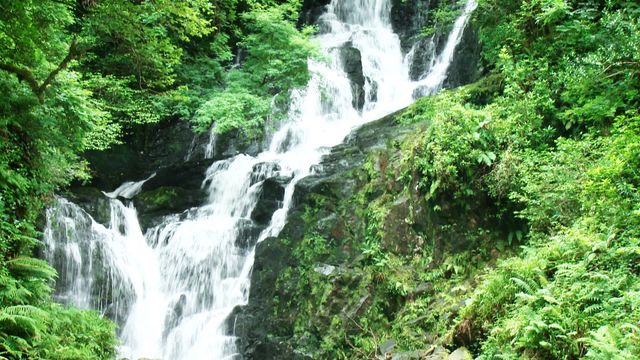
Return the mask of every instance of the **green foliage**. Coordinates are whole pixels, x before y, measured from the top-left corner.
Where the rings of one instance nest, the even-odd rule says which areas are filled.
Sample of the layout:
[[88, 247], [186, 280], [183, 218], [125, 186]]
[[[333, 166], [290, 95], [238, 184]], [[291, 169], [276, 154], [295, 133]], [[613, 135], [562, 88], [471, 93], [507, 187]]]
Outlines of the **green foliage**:
[[104, 360], [113, 359], [116, 355], [115, 324], [92, 311], [80, 311], [73, 309], [68, 309], [58, 305], [52, 305], [45, 310], [49, 313], [49, 320], [45, 323], [46, 329], [27, 353], [28, 358], [60, 360]]
[[[400, 124], [414, 129], [399, 145], [374, 154], [358, 173], [359, 192], [351, 198], [319, 203], [313, 214], [339, 213], [344, 231], [337, 237], [316, 225], [321, 215], [307, 217], [305, 225], [348, 253], [347, 260], [331, 257], [332, 248], [299, 257], [301, 266], [331, 260], [341, 271], [326, 277], [308, 277], [300, 289], [321, 287], [324, 300], [300, 290], [295, 297], [306, 309], [297, 321], [295, 340], [315, 339], [306, 343], [315, 358], [372, 358], [379, 355], [377, 348], [385, 339], [394, 339], [397, 351], [426, 350], [437, 344], [453, 349], [464, 344], [480, 359], [631, 359], [640, 357], [638, 344], [640, 224], [640, 114], [639, 8], [636, 3], [623, 1], [481, 0], [474, 17], [483, 46], [483, 66], [490, 73], [477, 83], [418, 101], [396, 117]], [[404, 205], [408, 231], [393, 221]], [[440, 4], [436, 17], [446, 17], [447, 7]], [[296, 287], [296, 278], [288, 278], [287, 286]], [[403, 242], [415, 241], [412, 248]], [[331, 299], [325, 299], [330, 286]]]
[[246, 52], [246, 57], [241, 64], [240, 68], [229, 71], [224, 77], [224, 89], [208, 95], [208, 100], [199, 106], [192, 121], [198, 131], [205, 131], [215, 122], [215, 132], [223, 133], [233, 130], [241, 130], [247, 137], [254, 138], [262, 134], [263, 126], [268, 118], [276, 120], [286, 114], [286, 106], [273, 106], [274, 99], [278, 102], [286, 101], [290, 90], [305, 85], [311, 77], [307, 68], [308, 58], [316, 55], [316, 48], [309, 40], [311, 29], [297, 30], [295, 26], [299, 5], [299, 1], [291, 1], [281, 5], [269, 7], [255, 5], [254, 9], [241, 15], [241, 19], [245, 22], [247, 34], [238, 45]]
[[217, 93], [209, 100], [200, 106], [192, 120], [197, 130], [204, 132], [210, 127], [212, 123], [215, 123], [215, 131], [218, 133], [225, 133], [229, 131], [241, 129], [248, 136], [254, 138], [261, 133], [262, 127], [270, 111], [271, 107], [270, 101], [266, 98], [255, 95], [244, 89], [238, 89], [230, 90]]
[[431, 6], [428, 14], [426, 23], [421, 33], [421, 36], [428, 37], [436, 34], [441, 35], [446, 35], [451, 29], [457, 17], [461, 14], [461, 10], [458, 3], [443, 1], [439, 1], [434, 4], [436, 6]]
[[260, 91], [266, 94], [274, 95], [306, 84], [310, 78], [307, 66], [307, 61], [309, 57], [315, 54], [316, 47], [307, 39], [313, 29], [307, 28], [300, 32], [295, 28], [295, 22], [299, 8], [299, 2], [289, 2], [287, 4], [262, 10], [256, 10], [243, 14], [242, 18], [248, 25], [249, 34], [242, 40], [241, 46], [247, 50], [247, 58], [242, 66], [242, 70], [250, 83], [259, 87]]

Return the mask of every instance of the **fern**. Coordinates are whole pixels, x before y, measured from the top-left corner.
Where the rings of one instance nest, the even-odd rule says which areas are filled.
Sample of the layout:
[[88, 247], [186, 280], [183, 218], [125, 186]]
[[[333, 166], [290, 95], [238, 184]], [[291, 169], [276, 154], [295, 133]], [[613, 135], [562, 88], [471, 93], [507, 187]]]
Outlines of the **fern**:
[[513, 277], [509, 279], [524, 292], [527, 294], [531, 295], [535, 293], [537, 289], [533, 289], [538, 287], [536, 283], [532, 281], [530, 282], [532, 283], [528, 283], [521, 279], [516, 277]]
[[24, 339], [20, 337], [12, 335], [0, 334], [0, 359], [11, 359], [20, 358], [30, 347], [29, 343]]
[[28, 257], [18, 257], [11, 260], [7, 261], [7, 266], [12, 274], [17, 278], [35, 278], [47, 280], [53, 280], [57, 275], [55, 269], [50, 266], [46, 261], [39, 259]]
[[29, 336], [37, 336], [43, 328], [44, 321], [47, 319], [47, 312], [34, 306], [28, 305], [19, 305], [15, 306], [11, 306], [0, 310], [0, 329], [6, 332], [11, 332], [15, 334], [21, 334]]

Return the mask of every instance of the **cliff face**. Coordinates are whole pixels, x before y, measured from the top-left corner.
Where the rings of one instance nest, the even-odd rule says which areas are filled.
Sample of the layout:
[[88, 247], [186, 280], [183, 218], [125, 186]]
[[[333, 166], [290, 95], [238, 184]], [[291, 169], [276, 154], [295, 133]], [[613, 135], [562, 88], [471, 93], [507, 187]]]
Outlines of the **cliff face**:
[[[466, 212], [442, 199], [435, 208], [418, 186], [420, 177], [410, 173], [408, 159], [413, 144], [429, 131], [431, 124], [424, 122], [408, 125], [401, 122], [404, 111], [368, 124], [354, 131], [343, 144], [334, 148], [318, 167], [316, 174], [301, 181], [296, 190], [296, 205], [289, 214], [288, 223], [280, 235], [257, 244], [249, 305], [239, 309], [229, 320], [229, 326], [239, 338], [239, 347], [246, 359], [301, 359], [362, 358], [384, 355], [398, 359], [428, 359], [467, 358], [468, 353], [464, 347], [451, 354], [442, 347], [441, 329], [428, 329], [435, 321], [429, 317], [436, 313], [447, 316], [449, 320], [439, 320], [451, 325], [464, 300], [464, 292], [442, 279], [430, 281], [425, 276], [436, 273], [448, 280], [456, 271], [447, 258], [469, 253], [480, 241], [491, 243], [504, 234], [499, 222], [489, 215], [493, 205], [482, 193], [469, 199], [469, 208]], [[489, 253], [477, 262], [490, 261], [497, 253]], [[426, 308], [416, 312], [414, 306], [423, 302]], [[364, 338], [370, 342], [366, 345], [353, 343]], [[398, 337], [375, 338], [387, 333]], [[468, 290], [472, 284], [463, 282]]]

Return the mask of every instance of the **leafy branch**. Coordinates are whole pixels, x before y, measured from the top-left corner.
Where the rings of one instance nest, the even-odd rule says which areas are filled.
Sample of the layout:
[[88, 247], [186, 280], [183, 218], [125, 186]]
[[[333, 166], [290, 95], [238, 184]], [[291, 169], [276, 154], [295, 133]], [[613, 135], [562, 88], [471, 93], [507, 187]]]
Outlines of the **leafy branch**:
[[39, 84], [31, 70], [19, 67], [9, 63], [0, 63], [0, 69], [16, 75], [20, 81], [25, 81], [33, 93], [38, 99], [40, 103], [44, 103], [44, 95], [47, 88], [55, 79], [58, 74], [69, 66], [70, 62], [78, 57], [82, 54], [78, 49], [77, 39], [74, 37], [71, 43], [67, 54], [54, 70], [52, 70], [43, 82]]

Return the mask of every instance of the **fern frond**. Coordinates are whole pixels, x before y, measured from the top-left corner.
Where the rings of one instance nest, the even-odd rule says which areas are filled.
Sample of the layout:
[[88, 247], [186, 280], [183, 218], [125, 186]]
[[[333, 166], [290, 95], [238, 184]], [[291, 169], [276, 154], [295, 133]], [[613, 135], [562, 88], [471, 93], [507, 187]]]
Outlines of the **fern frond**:
[[56, 270], [49, 265], [46, 261], [39, 259], [28, 257], [18, 257], [11, 260], [7, 261], [7, 265], [12, 274], [16, 277], [20, 277], [25, 278], [29, 277], [34, 278], [39, 278], [47, 280], [54, 279], [57, 275]]
[[532, 295], [536, 292], [535, 291], [532, 286], [520, 278], [513, 277], [509, 279], [517, 286], [527, 294]]
[[584, 312], [589, 315], [592, 315], [596, 313], [601, 312], [604, 310], [604, 306], [603, 306], [599, 304], [595, 304], [595, 305], [588, 306], [588, 307], [584, 309]]
[[21, 334], [25, 333], [31, 335], [36, 335], [44, 328], [46, 319], [48, 318], [47, 312], [34, 306], [28, 305], [18, 305], [0, 309], [0, 329], [2, 329], [9, 333], [17, 333]]
[[17, 305], [15, 306], [6, 307], [0, 310], [0, 314], [17, 315], [27, 316], [29, 317], [41, 319], [46, 319], [48, 315], [46, 311], [37, 307], [30, 305]]
[[[0, 359], [11, 359], [20, 358], [22, 354], [30, 348], [29, 344], [26, 340], [22, 338], [17, 336], [9, 335], [10, 336], [0, 337], [0, 349], [2, 349]], [[5, 357], [4, 355], [8, 355], [10, 357]]]

